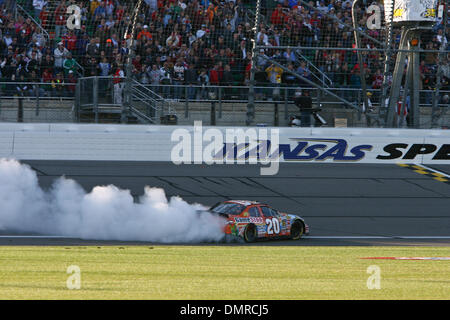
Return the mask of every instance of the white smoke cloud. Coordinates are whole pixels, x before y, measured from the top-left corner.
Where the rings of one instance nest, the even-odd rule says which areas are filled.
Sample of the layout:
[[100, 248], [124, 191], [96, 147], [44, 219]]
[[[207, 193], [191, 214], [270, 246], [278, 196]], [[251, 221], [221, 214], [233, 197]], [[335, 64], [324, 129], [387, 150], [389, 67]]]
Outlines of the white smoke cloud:
[[136, 204], [129, 190], [122, 190], [112, 185], [95, 187], [90, 193], [86, 193], [75, 181], [62, 177], [57, 180], [49, 191], [42, 190], [39, 185], [37, 175], [29, 166], [22, 164], [15, 160], [0, 159], [0, 230], [28, 232], [34, 232], [47, 235], [56, 235], [99, 240], [124, 240], [147, 241], [167, 243], [181, 242], [188, 243], [220, 240], [223, 236], [223, 220], [208, 213], [199, 214], [195, 211], [205, 208], [198, 204], [191, 205], [178, 197], [173, 197], [168, 201], [163, 189], [146, 187], [144, 194]]

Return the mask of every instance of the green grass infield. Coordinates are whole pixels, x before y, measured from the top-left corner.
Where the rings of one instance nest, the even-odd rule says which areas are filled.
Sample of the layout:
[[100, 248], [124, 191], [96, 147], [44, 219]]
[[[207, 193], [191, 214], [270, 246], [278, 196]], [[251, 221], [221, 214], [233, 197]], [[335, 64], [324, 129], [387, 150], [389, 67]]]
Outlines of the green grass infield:
[[390, 260], [372, 260], [360, 259], [366, 257], [440, 257], [449, 256], [449, 247], [344, 247], [256, 246], [162, 246], [140, 246], [64, 247], [0, 247], [0, 299], [187, 299], [191, 300], [210, 299], [267, 299], [271, 300], [302, 299], [450, 299], [450, 261]]

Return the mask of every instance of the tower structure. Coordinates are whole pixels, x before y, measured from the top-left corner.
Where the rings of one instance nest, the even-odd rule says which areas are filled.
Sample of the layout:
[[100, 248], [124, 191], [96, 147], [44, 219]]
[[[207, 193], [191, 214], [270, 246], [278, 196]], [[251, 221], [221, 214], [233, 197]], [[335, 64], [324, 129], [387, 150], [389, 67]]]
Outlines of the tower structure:
[[[392, 23], [392, 28], [401, 28], [401, 37], [391, 84], [388, 101], [381, 101], [382, 107], [384, 103], [387, 107], [385, 127], [396, 127], [402, 124], [402, 117], [405, 113], [405, 109], [409, 104], [409, 115], [411, 126], [418, 129], [420, 125], [419, 98], [420, 75], [419, 66], [420, 34], [427, 30], [430, 30], [437, 21], [438, 0], [384, 0], [385, 12], [385, 19], [387, 24]], [[405, 66], [406, 61], [406, 76], [402, 91], [402, 84]], [[402, 96], [401, 105], [397, 104]]]

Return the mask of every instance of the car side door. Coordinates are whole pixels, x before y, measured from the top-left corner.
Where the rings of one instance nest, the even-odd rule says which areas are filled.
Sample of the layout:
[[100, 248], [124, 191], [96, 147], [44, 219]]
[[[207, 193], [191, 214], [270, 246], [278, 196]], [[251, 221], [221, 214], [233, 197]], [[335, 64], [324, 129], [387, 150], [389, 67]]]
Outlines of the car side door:
[[260, 210], [259, 206], [255, 205], [248, 208], [249, 218], [249, 222], [255, 225], [257, 229], [257, 236], [260, 237], [264, 237], [265, 235], [265, 226], [264, 219]]
[[263, 218], [266, 225], [266, 236], [269, 237], [274, 237], [279, 236], [281, 231], [280, 222], [278, 215], [278, 213], [274, 210], [267, 206], [261, 206], [260, 208], [263, 215]]

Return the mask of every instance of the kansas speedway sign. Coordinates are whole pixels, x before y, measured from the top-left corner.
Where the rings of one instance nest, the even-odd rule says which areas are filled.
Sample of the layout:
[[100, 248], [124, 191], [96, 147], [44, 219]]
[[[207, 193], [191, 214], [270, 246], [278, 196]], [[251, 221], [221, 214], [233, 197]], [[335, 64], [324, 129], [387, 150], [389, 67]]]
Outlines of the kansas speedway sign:
[[[220, 151], [214, 155], [214, 159], [227, 162], [231, 160], [248, 160], [253, 157], [260, 159], [266, 157], [273, 161], [277, 160], [281, 162], [350, 162], [373, 163], [425, 163], [450, 164], [450, 144], [435, 142], [424, 143], [419, 141], [400, 139], [389, 141], [383, 139], [380, 141], [373, 141], [372, 139], [318, 138], [303, 138], [291, 137], [287, 143], [280, 143], [275, 147], [271, 140], [260, 141], [256, 147], [248, 143], [239, 144], [233, 143], [224, 143]], [[268, 152], [260, 152], [260, 150], [268, 150]]]
[[170, 137], [173, 147], [171, 151], [171, 159], [176, 164], [231, 164], [289, 162], [393, 163], [449, 163], [450, 157], [450, 132], [442, 130], [396, 130], [374, 129], [345, 129], [269, 128], [238, 128], [230, 127], [224, 128], [195, 126], [192, 131], [185, 128], [175, 129]]

